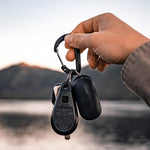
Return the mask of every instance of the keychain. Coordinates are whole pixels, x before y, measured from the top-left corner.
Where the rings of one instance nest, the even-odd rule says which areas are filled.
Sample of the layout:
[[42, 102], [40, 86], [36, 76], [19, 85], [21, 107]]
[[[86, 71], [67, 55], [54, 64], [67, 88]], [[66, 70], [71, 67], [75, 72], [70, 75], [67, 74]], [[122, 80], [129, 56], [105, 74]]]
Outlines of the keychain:
[[[53, 88], [52, 101], [53, 105], [54, 105], [51, 117], [51, 123], [52, 127], [56, 133], [60, 134], [65, 136], [65, 139], [70, 139], [70, 134], [73, 133], [76, 128], [78, 124], [78, 120], [77, 105], [81, 116], [86, 120], [93, 120], [99, 117], [101, 113], [101, 108], [100, 101], [98, 95], [96, 91], [95, 85], [91, 77], [90, 77], [86, 75], [80, 75], [81, 67], [80, 54], [80, 50], [75, 48], [75, 50], [76, 69], [70, 69], [65, 65], [63, 63], [59, 54], [58, 49], [59, 44], [62, 42], [67, 34], [61, 36], [56, 42], [54, 46], [54, 52], [56, 52], [59, 59], [61, 63], [61, 68], [67, 75], [67, 79], [63, 83], [59, 83], [55, 84]], [[75, 78], [73, 81], [73, 76], [75, 76]]]
[[71, 70], [68, 75], [67, 79], [68, 80], [61, 84], [60, 89], [59, 89], [57, 97], [54, 103], [54, 107], [52, 112], [51, 121], [52, 127], [56, 133], [60, 134], [65, 136], [65, 139], [67, 139], [71, 136], [68, 136], [76, 129], [78, 122], [78, 117], [76, 105], [74, 101], [73, 100], [72, 91], [72, 87], [70, 82], [72, 71], [73, 70]]

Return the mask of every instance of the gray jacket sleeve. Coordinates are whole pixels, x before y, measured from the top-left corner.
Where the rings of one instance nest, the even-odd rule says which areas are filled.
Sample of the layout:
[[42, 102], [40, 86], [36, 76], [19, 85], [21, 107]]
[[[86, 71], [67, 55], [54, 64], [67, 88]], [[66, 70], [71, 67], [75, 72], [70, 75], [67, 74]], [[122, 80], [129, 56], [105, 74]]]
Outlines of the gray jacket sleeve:
[[124, 64], [122, 70], [121, 75], [123, 83], [132, 91], [137, 95], [144, 99], [146, 103], [150, 106], [150, 41], [142, 45], [134, 51], [133, 52], [127, 59]]

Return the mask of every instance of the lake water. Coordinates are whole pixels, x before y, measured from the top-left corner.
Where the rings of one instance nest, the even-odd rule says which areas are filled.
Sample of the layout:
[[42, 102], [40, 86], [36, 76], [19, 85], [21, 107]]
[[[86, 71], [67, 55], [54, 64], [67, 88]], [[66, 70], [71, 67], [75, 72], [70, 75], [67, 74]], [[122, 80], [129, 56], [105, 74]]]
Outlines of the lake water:
[[59, 136], [52, 130], [50, 122], [50, 115], [53, 107], [50, 101], [21, 101], [1, 100], [0, 103], [0, 150], [60, 150], [68, 150], [72, 149], [77, 150], [150, 150], [150, 108], [142, 101], [112, 101], [101, 101], [102, 109], [102, 115], [97, 120], [91, 121], [86, 121], [80, 117], [78, 127], [72, 135], [70, 140], [65, 140], [63, 136]]

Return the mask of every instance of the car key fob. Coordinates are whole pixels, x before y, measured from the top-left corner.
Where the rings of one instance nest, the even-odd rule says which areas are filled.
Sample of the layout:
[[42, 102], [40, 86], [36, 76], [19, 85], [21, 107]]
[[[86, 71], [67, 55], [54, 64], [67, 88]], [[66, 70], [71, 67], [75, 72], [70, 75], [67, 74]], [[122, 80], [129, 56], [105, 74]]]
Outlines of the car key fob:
[[101, 108], [100, 101], [98, 95], [96, 91], [95, 85], [93, 81], [90, 76], [84, 75], [80, 75], [82, 76], [79, 76], [73, 81], [72, 88], [73, 97], [74, 99], [77, 103], [80, 114], [84, 119], [88, 120], [92, 120], [97, 118], [101, 113]]
[[56, 100], [54, 104], [54, 106], [51, 117], [51, 123], [52, 127], [56, 133], [60, 134], [61, 135], [68, 135], [72, 133], [76, 128], [78, 123], [78, 116], [75, 102], [73, 101], [72, 92], [72, 87], [70, 83], [64, 82], [61, 86], [57, 96]]

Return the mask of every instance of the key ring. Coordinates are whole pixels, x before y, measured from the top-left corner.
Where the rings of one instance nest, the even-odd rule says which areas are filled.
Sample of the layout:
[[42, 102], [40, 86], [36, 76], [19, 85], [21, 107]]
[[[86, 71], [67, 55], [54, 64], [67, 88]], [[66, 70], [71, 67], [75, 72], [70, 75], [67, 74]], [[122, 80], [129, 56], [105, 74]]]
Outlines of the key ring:
[[74, 48], [75, 52], [76, 66], [76, 70], [72, 69], [69, 69], [66, 65], [65, 66], [59, 54], [58, 49], [59, 44], [63, 41], [64, 41], [65, 36], [69, 34], [65, 34], [63, 35], [57, 39], [57, 41], [55, 43], [54, 48], [54, 52], [56, 52], [58, 57], [60, 61], [62, 66], [61, 67], [61, 68], [65, 73], [70, 74], [68, 73], [72, 70], [72, 75], [78, 75], [76, 74], [80, 73], [81, 69], [81, 65], [80, 54], [80, 49]]

